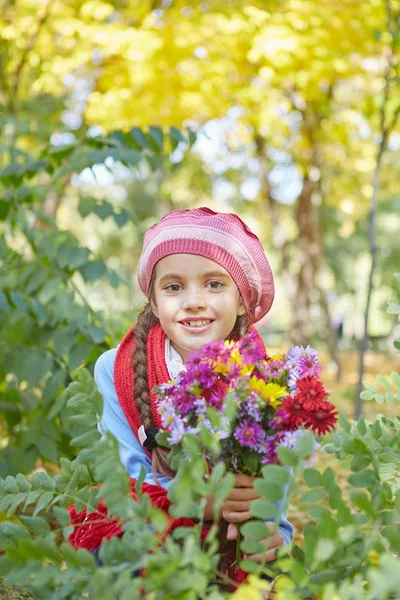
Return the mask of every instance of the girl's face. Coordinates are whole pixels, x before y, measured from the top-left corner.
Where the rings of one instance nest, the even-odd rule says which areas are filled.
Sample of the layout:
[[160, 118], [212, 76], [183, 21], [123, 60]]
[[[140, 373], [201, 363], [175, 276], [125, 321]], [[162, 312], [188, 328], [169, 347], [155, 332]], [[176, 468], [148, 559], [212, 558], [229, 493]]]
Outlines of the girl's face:
[[171, 341], [172, 345], [184, 361], [191, 352], [199, 349], [206, 343], [224, 339], [230, 334], [235, 324], [237, 316], [245, 314], [245, 309], [236, 285], [227, 271], [212, 260], [197, 255], [187, 254], [174, 254], [160, 260], [155, 267], [153, 292], [151, 302], [154, 314], [159, 318], [161, 326]]

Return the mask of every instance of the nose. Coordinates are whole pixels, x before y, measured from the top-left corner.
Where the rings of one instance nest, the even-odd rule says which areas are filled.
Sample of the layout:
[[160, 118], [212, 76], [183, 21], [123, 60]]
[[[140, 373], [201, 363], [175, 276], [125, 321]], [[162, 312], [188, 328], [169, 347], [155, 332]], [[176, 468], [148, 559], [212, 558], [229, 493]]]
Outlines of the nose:
[[197, 286], [187, 289], [183, 301], [183, 308], [186, 310], [196, 311], [202, 309], [206, 307], [205, 293], [204, 289]]

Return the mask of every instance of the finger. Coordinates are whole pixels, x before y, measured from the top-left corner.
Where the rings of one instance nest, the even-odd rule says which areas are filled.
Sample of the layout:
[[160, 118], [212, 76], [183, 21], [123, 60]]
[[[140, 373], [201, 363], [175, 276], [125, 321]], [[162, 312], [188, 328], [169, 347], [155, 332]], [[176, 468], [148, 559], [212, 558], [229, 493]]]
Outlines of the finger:
[[250, 510], [250, 506], [253, 500], [249, 501], [234, 501], [228, 500], [223, 503], [223, 510], [226, 511], [233, 512], [231, 511], [238, 512], [248, 511]]
[[236, 525], [231, 523], [228, 525], [227, 534], [227, 539], [230, 540], [234, 540], [237, 538], [238, 534], [238, 529]]
[[247, 556], [245, 557], [247, 558], [254, 561], [259, 563], [264, 562], [270, 562], [275, 560], [276, 558], [276, 553], [280, 546], [279, 547], [271, 548], [265, 552]]
[[225, 501], [232, 500], [238, 501], [245, 500], [250, 500], [256, 499], [260, 497], [259, 493], [252, 487], [233, 487]]
[[275, 547], [279, 547], [283, 545], [284, 541], [283, 535], [279, 532], [281, 531], [276, 531], [275, 533], [271, 535], [271, 537], [259, 540], [259, 544], [260, 542], [266, 549]]
[[228, 512], [222, 511], [222, 515], [224, 519], [230, 523], [240, 523], [248, 520], [252, 518], [253, 516], [249, 511], [245, 512]]
[[255, 478], [247, 475], [240, 474], [236, 474], [235, 477], [235, 487], [253, 487], [254, 482]]

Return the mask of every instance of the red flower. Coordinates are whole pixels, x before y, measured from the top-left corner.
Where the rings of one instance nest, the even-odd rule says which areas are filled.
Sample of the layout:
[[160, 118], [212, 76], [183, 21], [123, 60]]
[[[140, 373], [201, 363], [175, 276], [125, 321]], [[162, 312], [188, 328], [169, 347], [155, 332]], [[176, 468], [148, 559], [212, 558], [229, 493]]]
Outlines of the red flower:
[[335, 406], [331, 403], [327, 401], [321, 401], [313, 410], [305, 414], [305, 425], [313, 431], [313, 433], [318, 433], [318, 435], [323, 435], [335, 427], [337, 419], [337, 411], [335, 411]]
[[304, 423], [304, 414], [305, 412], [301, 396], [298, 394], [294, 397], [289, 396], [284, 398], [281, 406], [277, 409], [275, 418], [278, 422], [280, 421], [284, 424], [283, 429], [288, 430], [296, 429]]
[[322, 383], [313, 377], [308, 376], [296, 381], [296, 385], [298, 390], [298, 394], [301, 398], [303, 402], [304, 408], [308, 411], [316, 410], [322, 401], [325, 401], [328, 396], [328, 394]]

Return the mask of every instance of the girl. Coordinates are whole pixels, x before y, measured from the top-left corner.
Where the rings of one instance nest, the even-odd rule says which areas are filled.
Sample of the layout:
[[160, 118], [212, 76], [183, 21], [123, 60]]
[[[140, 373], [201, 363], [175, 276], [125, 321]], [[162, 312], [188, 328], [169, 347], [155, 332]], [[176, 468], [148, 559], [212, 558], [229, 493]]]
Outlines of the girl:
[[[118, 440], [121, 460], [132, 479], [137, 479], [143, 465], [146, 471], [144, 490], [157, 505], [161, 496], [165, 505], [166, 490], [174, 475], [167, 460], [168, 449], [156, 445], [155, 436], [161, 425], [155, 397], [152, 392], [155, 386], [177, 376], [184, 368], [185, 360], [190, 353], [213, 341], [241, 337], [270, 310], [274, 295], [274, 283], [271, 269], [260, 242], [241, 219], [233, 214], [217, 213], [207, 208], [172, 211], [146, 232], [137, 274], [139, 285], [148, 300], [138, 319], [136, 326], [130, 329], [117, 349], [106, 351], [95, 364], [95, 380], [104, 400], [104, 411], [100, 426], [101, 432], [110, 431]], [[254, 478], [236, 474], [234, 487], [223, 505], [222, 516], [225, 521], [227, 540], [234, 540], [237, 535], [237, 524], [251, 518], [250, 503], [259, 496], [253, 486]], [[85, 521], [85, 525], [76, 527], [70, 539], [75, 546], [95, 550], [104, 538], [120, 533], [120, 528], [109, 529], [100, 523], [88, 526], [92, 516], [81, 513], [76, 514], [72, 508], [72, 521], [77, 524]], [[294, 527], [285, 518], [271, 536], [266, 553], [250, 556], [254, 561], [274, 560], [276, 549], [292, 540]], [[213, 499], [209, 498], [205, 512], [205, 520], [213, 519]], [[99, 522], [99, 514], [93, 513], [93, 521]]]

